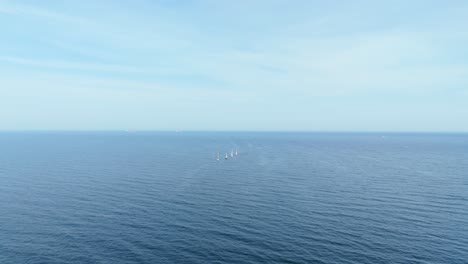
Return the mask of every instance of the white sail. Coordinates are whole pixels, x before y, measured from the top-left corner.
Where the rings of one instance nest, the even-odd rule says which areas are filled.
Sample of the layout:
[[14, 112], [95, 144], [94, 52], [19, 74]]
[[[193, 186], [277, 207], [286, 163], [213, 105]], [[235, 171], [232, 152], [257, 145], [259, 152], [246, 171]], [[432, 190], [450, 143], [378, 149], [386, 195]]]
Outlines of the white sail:
[[226, 152], [225, 159], [228, 159], [228, 154]]
[[217, 154], [217, 156], [216, 160], [219, 160], [220, 159], [219, 155], [219, 151]]
[[231, 151], [231, 157], [233, 157], [234, 156], [233, 151], [232, 149]]
[[237, 157], [238, 154], [238, 150], [236, 149], [235, 154]]

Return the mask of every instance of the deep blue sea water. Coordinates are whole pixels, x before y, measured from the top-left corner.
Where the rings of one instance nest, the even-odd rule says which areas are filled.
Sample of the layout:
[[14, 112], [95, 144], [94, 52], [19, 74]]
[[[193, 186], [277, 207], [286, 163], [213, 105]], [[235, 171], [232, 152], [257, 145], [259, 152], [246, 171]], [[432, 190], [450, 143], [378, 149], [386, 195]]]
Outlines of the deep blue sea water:
[[[468, 263], [468, 134], [287, 133], [121, 132], [0, 132], [0, 263], [302, 263]], [[216, 161], [216, 152], [224, 153], [236, 148], [240, 151], [238, 157]]]

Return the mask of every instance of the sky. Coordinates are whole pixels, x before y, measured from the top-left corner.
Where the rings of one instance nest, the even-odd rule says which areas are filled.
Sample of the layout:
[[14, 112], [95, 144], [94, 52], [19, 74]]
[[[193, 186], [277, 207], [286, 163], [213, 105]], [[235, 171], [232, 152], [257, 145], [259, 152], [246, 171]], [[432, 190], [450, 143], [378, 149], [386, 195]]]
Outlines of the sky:
[[468, 1], [391, 0], [387, 1], [244, 0], [228, 1], [212, 0], [60, 1], [8, 1], [0, 0], [0, 130], [213, 130], [362, 131], [423, 131], [468, 132]]

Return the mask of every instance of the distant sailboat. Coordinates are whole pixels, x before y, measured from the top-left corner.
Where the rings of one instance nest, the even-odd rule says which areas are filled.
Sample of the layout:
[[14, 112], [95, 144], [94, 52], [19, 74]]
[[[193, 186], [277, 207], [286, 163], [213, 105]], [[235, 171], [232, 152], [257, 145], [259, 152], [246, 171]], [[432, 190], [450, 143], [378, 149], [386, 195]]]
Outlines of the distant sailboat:
[[228, 154], [226, 153], [225, 158], [227, 161], [228, 158]]
[[216, 159], [217, 160], [219, 161], [220, 160], [219, 153], [218, 151]]
[[236, 149], [235, 154], [237, 157], [238, 153], [237, 148]]
[[232, 149], [231, 151], [231, 157], [233, 157], [234, 156], [233, 151]]

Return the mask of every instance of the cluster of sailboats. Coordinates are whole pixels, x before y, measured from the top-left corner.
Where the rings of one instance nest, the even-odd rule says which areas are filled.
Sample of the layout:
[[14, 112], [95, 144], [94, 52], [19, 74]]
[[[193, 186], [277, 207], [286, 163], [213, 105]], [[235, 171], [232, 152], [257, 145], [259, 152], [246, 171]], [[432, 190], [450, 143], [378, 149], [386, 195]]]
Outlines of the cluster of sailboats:
[[[230, 153], [230, 157], [233, 158], [234, 156], [238, 156], [238, 152], [237, 148], [234, 153], [234, 151], [233, 148]], [[226, 161], [229, 157], [228, 152], [226, 152], [224, 160], [225, 159]], [[218, 151], [216, 159], [217, 160], [219, 161], [220, 159], [220, 154]]]

